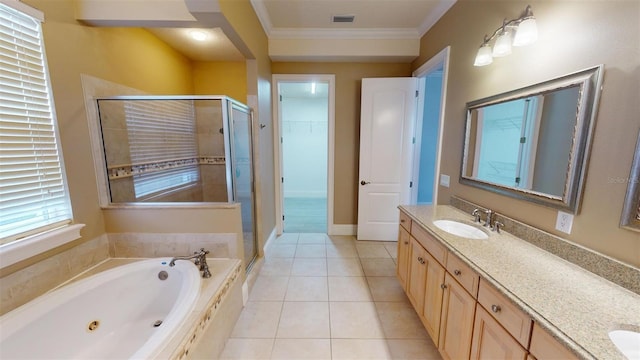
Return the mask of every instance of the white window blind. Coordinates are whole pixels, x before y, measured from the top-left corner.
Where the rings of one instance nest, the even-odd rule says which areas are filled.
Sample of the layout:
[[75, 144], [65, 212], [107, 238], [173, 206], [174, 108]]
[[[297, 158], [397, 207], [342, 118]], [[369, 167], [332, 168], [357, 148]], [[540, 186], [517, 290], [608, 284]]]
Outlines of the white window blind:
[[181, 100], [133, 100], [125, 102], [125, 110], [131, 160], [134, 165], [147, 165], [147, 170], [151, 165], [152, 171], [133, 176], [136, 198], [141, 198], [194, 184], [199, 181], [199, 169], [197, 163], [198, 154], [196, 136], [195, 111], [193, 101]]
[[0, 3], [0, 244], [5, 244], [21, 237], [62, 225], [71, 221], [72, 215], [65, 179], [57, 134], [42, 40], [41, 24], [39, 20]]

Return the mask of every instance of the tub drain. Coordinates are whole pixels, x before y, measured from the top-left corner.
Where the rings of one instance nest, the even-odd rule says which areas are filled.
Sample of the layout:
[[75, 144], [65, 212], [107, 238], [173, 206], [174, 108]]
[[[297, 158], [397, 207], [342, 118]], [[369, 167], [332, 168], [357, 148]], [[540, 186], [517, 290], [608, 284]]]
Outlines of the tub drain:
[[159, 327], [163, 322], [162, 320], [158, 320], [154, 322], [153, 327]]
[[87, 329], [89, 332], [93, 332], [94, 331], [98, 328], [100, 324], [99, 321], [95, 320], [93, 321], [92, 321], [87, 325]]
[[168, 277], [168, 273], [165, 271], [160, 271], [158, 274], [158, 278], [161, 280], [166, 280]]

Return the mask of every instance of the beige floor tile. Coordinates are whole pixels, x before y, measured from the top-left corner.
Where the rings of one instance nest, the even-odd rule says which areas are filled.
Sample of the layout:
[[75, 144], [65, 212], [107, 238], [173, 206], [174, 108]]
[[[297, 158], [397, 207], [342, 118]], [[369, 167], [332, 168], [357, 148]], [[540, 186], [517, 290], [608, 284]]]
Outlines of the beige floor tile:
[[278, 245], [273, 245], [269, 247], [266, 253], [266, 256], [272, 258], [293, 258], [296, 252], [296, 244], [285, 244], [281, 245], [277, 244]]
[[327, 276], [327, 262], [325, 258], [320, 259], [308, 258], [295, 258], [292, 265], [291, 274], [293, 276]]
[[330, 302], [330, 315], [331, 337], [341, 339], [383, 339], [384, 335], [381, 324], [379, 323], [374, 303], [370, 302]]
[[385, 340], [371, 339], [332, 339], [332, 360], [383, 360], [392, 359], [390, 351]]
[[375, 305], [380, 323], [381, 323], [384, 333], [386, 339], [427, 339], [428, 336], [424, 327], [411, 304], [403, 302], [376, 302]]
[[270, 358], [274, 341], [273, 339], [247, 339], [229, 338], [219, 358], [220, 360], [248, 360], [250, 359], [255, 360], [266, 360]]
[[328, 258], [327, 260], [328, 276], [365, 276], [361, 265], [359, 259], [355, 258]]
[[363, 267], [363, 270], [366, 276], [395, 276], [396, 270], [396, 266], [394, 262], [391, 258], [377, 259], [361, 258], [361, 263]]
[[441, 360], [442, 358], [436, 347], [430, 339], [422, 340], [408, 340], [388, 339], [387, 343], [393, 359], [414, 360]]
[[300, 339], [298, 338], [317, 339], [330, 339], [329, 308], [328, 302], [305, 302], [284, 302], [277, 333], [277, 338]]
[[325, 244], [329, 239], [328, 235], [327, 234], [317, 233], [301, 233], [298, 240], [298, 244]]
[[371, 301], [372, 299], [365, 277], [356, 277], [350, 276], [348, 277], [328, 277], [329, 299], [331, 301]]
[[295, 258], [326, 258], [326, 246], [323, 244], [317, 244], [303, 245], [299, 244], [295, 253]]
[[260, 272], [260, 276], [289, 276], [291, 273], [291, 271], [294, 260], [293, 258], [272, 258], [266, 257]]
[[299, 234], [297, 233], [283, 233], [283, 234], [279, 236], [274, 239], [274, 244], [297, 244], [299, 238]]
[[327, 277], [291, 277], [289, 281], [285, 297], [285, 301], [328, 301], [328, 292]]
[[328, 339], [276, 339], [274, 345], [271, 359], [278, 360], [298, 360], [307, 359], [324, 360], [331, 359], [331, 341]]
[[283, 302], [255, 302], [249, 301], [243, 309], [230, 337], [233, 338], [275, 338], [277, 328]]
[[360, 258], [392, 258], [388, 252], [383, 244], [367, 243], [356, 243], [356, 247]]
[[258, 276], [249, 296], [249, 301], [283, 301], [287, 288], [289, 277], [279, 276], [263, 276]]
[[391, 243], [385, 243], [384, 247], [393, 259], [397, 258], [397, 243], [395, 242]]
[[354, 244], [338, 244], [334, 245], [330, 243], [327, 247], [327, 258], [358, 258], [358, 254], [356, 248]]
[[394, 276], [376, 276], [372, 277], [367, 277], [367, 281], [374, 301], [406, 302], [408, 299], [398, 279]]
[[355, 244], [356, 240], [355, 236], [332, 235], [329, 235], [329, 239], [327, 240], [327, 244], [342, 245], [348, 245]]

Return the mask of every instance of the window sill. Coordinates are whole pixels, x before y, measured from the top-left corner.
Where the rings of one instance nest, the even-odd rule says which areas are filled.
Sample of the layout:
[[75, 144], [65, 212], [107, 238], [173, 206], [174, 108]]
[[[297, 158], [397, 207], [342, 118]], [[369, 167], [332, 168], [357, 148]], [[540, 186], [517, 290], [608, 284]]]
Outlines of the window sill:
[[42, 233], [38, 234], [0, 246], [0, 269], [10, 266], [16, 263], [52, 249], [80, 238], [80, 230], [86, 225], [82, 224], [68, 225]]

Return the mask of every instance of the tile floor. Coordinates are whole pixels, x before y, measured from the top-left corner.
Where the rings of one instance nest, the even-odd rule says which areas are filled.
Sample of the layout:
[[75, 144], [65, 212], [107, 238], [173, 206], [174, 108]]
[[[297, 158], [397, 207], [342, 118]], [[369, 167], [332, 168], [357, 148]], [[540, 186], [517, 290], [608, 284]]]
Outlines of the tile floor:
[[437, 351], [395, 277], [396, 243], [372, 242], [357, 242], [354, 237], [334, 236], [318, 233], [285, 233], [270, 245], [262, 268], [247, 302], [221, 355], [222, 359], [442, 359]]
[[284, 214], [285, 218], [284, 225], [284, 229], [285, 233], [325, 233], [327, 230], [327, 198], [296, 198], [284, 197]]

